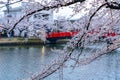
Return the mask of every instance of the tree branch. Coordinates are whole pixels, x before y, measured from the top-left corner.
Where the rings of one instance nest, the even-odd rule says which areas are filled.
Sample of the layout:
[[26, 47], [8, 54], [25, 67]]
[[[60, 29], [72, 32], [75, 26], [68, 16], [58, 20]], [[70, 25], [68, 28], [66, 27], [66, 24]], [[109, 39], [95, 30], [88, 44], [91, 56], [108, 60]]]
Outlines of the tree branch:
[[90, 25], [90, 23], [92, 19], [99, 10], [107, 4], [108, 3], [105, 3], [103, 4], [99, 7], [98, 8], [90, 17], [88, 24], [86, 27], [86, 30], [88, 30]]
[[120, 4], [116, 2], [108, 2], [108, 0], [105, 0], [105, 1], [107, 4], [107, 8], [113, 9], [120, 10]]

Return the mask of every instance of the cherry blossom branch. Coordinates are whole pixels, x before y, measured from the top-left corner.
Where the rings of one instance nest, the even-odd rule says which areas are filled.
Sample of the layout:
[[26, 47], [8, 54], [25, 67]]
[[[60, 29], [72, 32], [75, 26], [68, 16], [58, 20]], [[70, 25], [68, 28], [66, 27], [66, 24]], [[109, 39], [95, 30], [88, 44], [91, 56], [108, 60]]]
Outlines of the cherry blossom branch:
[[81, 3], [85, 1], [86, 0], [74, 0], [65, 4], [60, 4], [60, 3], [53, 5], [49, 6], [45, 6], [37, 10], [31, 12], [25, 15], [18, 20], [13, 26], [10, 31], [11, 32], [18, 24], [19, 23], [24, 19], [29, 16], [35, 13], [43, 10], [47, 10], [55, 8], [63, 7], [71, 5], [76, 3], [81, 2]]
[[92, 62], [101, 56], [109, 53], [117, 49], [118, 47], [119, 49], [120, 44], [113, 44], [108, 47], [104, 46], [103, 47], [101, 50], [95, 52], [92, 57], [83, 59], [80, 59], [78, 62], [79, 65], [84, 65], [88, 64]]

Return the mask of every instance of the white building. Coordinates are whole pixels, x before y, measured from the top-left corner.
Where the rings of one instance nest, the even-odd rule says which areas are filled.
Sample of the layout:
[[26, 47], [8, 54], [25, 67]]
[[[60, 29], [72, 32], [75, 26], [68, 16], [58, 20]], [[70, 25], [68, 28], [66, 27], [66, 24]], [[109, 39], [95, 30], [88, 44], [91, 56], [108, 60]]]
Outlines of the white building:
[[17, 18], [21, 16], [22, 14], [22, 8], [21, 7], [18, 7], [14, 8], [10, 8], [9, 12], [8, 14], [8, 10], [4, 10], [4, 13], [5, 17], [13, 18]]
[[[19, 7], [11, 8], [10, 6], [9, 12], [8, 14], [8, 10], [4, 10], [4, 15], [7, 15], [7, 17], [12, 18], [19, 18], [20, 16], [25, 14], [25, 11], [23, 11], [24, 8], [29, 5], [35, 4], [37, 2], [32, 2], [34, 1], [32, 0], [33, 1], [31, 2], [21, 2], [21, 6]], [[33, 20], [37, 18], [37, 19], [41, 19], [39, 18], [44, 17], [46, 20], [53, 21], [53, 10], [52, 9], [50, 10], [45, 10], [38, 12], [34, 14], [33, 14], [32, 18]], [[32, 6], [28, 6], [30, 7]], [[30, 0], [30, 1], [31, 1], [31, 0]]]

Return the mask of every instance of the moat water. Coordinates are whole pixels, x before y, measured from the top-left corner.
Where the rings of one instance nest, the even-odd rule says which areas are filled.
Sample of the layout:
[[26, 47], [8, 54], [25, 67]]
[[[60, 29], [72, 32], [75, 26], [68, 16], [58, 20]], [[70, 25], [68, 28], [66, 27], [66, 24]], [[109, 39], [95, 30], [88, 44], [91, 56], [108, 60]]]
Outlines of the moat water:
[[[0, 80], [17, 80], [26, 79], [30, 77], [35, 73], [40, 71], [42, 66], [50, 63], [54, 58], [58, 57], [58, 54], [53, 51], [52, 49], [60, 49], [64, 47], [66, 45], [62, 44], [58, 44], [60, 45], [49, 45], [31, 46], [18, 46], [4, 47], [0, 47]], [[77, 67], [73, 70], [70, 68], [64, 68], [63, 73], [63, 80], [120, 80], [120, 49], [118, 49], [107, 55], [104, 55], [98, 59], [97, 59], [89, 64], [78, 67]], [[52, 75], [45, 79], [46, 80], [59, 80], [59, 72], [56, 72], [56, 73]], [[75, 52], [77, 52], [76, 50]]]

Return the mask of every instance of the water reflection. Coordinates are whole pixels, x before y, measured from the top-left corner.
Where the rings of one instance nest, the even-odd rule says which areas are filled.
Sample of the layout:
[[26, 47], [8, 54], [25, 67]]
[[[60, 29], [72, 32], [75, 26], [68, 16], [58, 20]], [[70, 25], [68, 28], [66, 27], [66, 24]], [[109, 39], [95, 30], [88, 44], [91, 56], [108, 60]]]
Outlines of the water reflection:
[[43, 45], [41, 49], [41, 53], [42, 53], [41, 57], [42, 63], [44, 61], [45, 53], [45, 46]]

